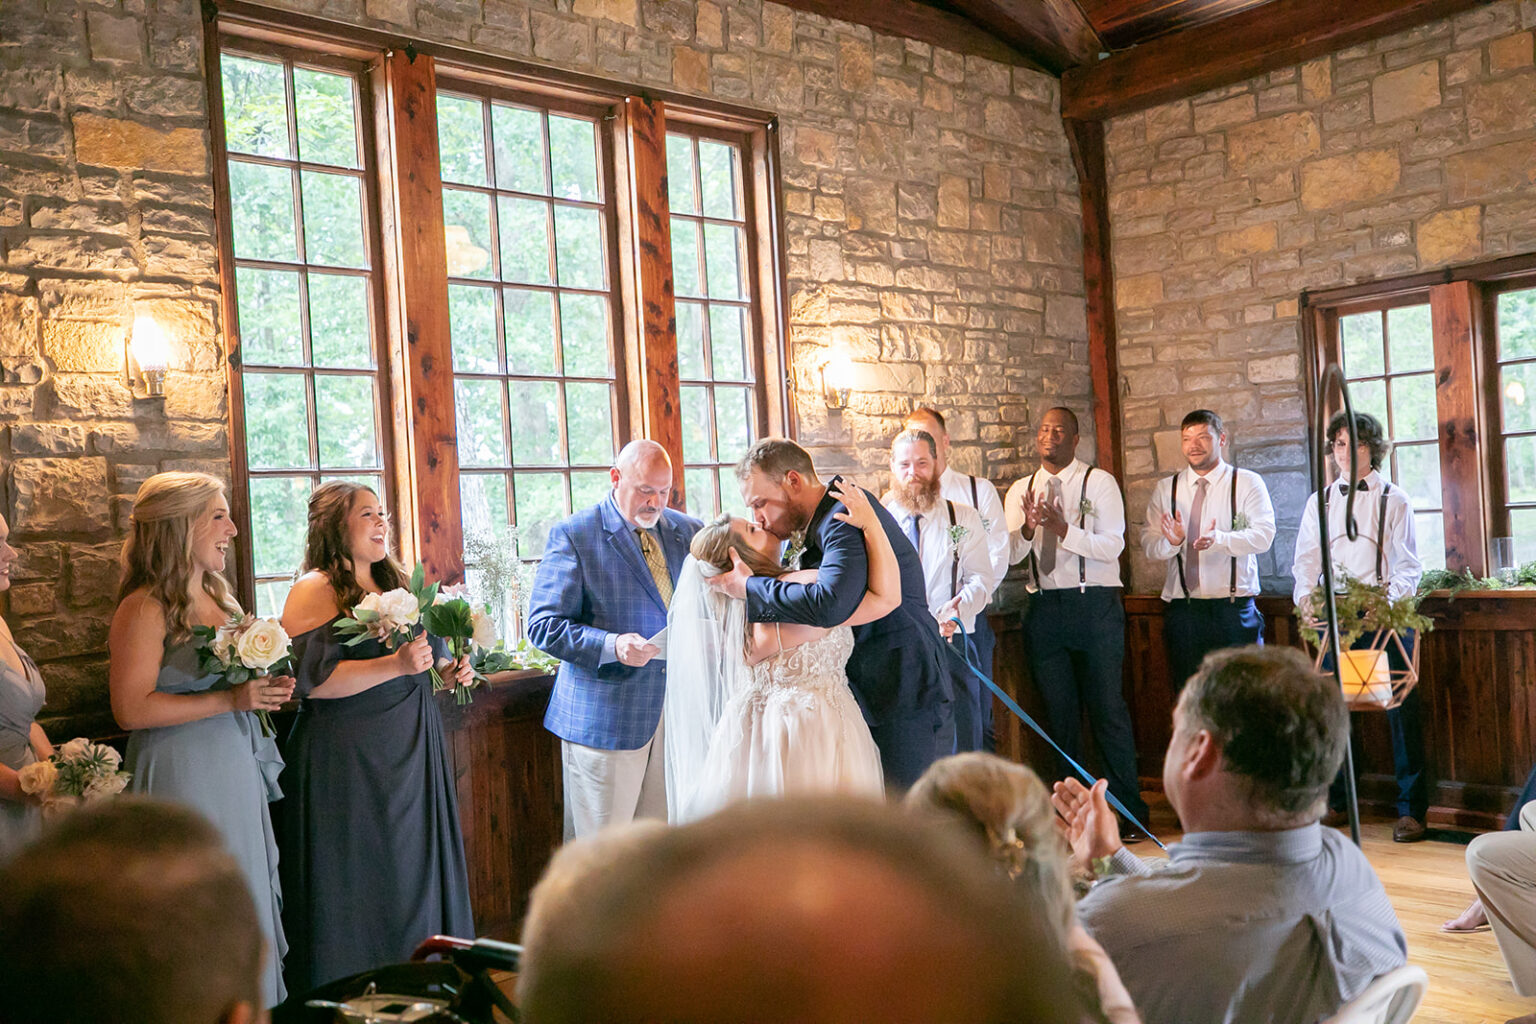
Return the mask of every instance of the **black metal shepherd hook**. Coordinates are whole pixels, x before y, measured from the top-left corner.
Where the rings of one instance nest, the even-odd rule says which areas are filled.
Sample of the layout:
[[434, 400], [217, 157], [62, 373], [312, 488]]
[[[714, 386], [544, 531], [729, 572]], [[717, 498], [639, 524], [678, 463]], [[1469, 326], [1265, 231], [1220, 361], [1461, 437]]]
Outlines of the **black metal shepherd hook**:
[[[1314, 395], [1314, 428], [1323, 452], [1313, 471], [1319, 528], [1322, 569], [1321, 578], [1324, 594], [1324, 620], [1328, 647], [1333, 653], [1333, 672], [1336, 684], [1343, 690], [1338, 616], [1335, 598], [1335, 583], [1326, 497], [1327, 477], [1326, 468], [1331, 452], [1331, 440], [1327, 435], [1326, 400], [1330, 385], [1336, 381], [1346, 415], [1345, 422], [1349, 440], [1348, 479], [1349, 485], [1345, 501], [1345, 528], [1348, 539], [1352, 541], [1359, 537], [1354, 511], [1358, 473], [1354, 455], [1359, 443], [1352, 403], [1342, 369], [1338, 364], [1329, 364], [1320, 376]], [[1346, 731], [1345, 757], [1343, 767], [1347, 801], [1346, 807], [1352, 840], [1358, 848], [1361, 844], [1359, 813], [1353, 761], [1351, 732]]]

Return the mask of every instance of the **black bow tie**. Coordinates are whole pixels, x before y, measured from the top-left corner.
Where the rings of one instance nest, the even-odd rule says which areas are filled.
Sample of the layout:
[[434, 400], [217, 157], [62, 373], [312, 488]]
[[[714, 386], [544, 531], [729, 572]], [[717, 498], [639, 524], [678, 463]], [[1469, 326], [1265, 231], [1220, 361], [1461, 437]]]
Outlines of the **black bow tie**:
[[[1355, 483], [1355, 490], [1358, 492], [1365, 492], [1369, 490], [1367, 482], [1362, 480]], [[1350, 488], [1346, 480], [1338, 485], [1338, 490], [1341, 495], [1348, 495]]]

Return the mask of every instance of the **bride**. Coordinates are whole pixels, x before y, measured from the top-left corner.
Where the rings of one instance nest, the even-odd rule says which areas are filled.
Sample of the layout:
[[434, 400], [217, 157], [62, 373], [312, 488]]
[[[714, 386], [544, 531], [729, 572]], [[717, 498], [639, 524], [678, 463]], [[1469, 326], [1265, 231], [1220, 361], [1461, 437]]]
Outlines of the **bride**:
[[793, 571], [778, 564], [778, 539], [746, 519], [721, 515], [695, 535], [670, 606], [667, 633], [668, 669], [663, 715], [668, 818], [674, 823], [698, 819], [735, 800], [750, 797], [833, 791], [882, 796], [883, 784], [879, 753], [849, 687], [844, 667], [854, 644], [851, 627], [888, 615], [900, 602], [900, 575], [895, 553], [864, 491], [851, 485], [831, 493], [848, 509], [833, 516], [863, 530], [869, 565], [868, 589], [851, 619], [831, 629], [784, 623], [746, 623], [745, 603], [709, 587], [703, 579], [732, 569], [732, 552], [755, 573], [802, 584], [816, 581], [816, 570]]

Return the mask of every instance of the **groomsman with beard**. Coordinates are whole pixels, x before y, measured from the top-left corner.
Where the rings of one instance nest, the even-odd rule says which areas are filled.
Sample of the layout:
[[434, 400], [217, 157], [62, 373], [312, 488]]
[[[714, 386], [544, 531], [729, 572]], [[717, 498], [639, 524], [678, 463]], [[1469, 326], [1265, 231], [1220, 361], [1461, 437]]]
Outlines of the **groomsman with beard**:
[[[938, 475], [938, 446], [933, 436], [923, 430], [908, 429], [894, 439], [891, 450], [892, 484], [883, 501], [916, 550], [922, 565], [929, 609], [938, 621], [940, 630], [953, 643], [957, 617], [968, 634], [974, 635], [978, 613], [985, 607], [995, 583], [985, 529], [978, 511], [967, 505], [941, 496]], [[981, 750], [985, 728], [982, 706], [991, 706], [991, 695], [975, 676], [958, 665], [951, 665], [955, 679], [955, 723], [958, 752]], [[963, 653], [971, 664], [979, 664], [974, 642], [967, 636]]]
[[[907, 418], [904, 428], [924, 430], [936, 441], [939, 494], [942, 498], [970, 506], [979, 513], [986, 536], [986, 544], [992, 569], [989, 600], [1006, 575], [1010, 564], [1010, 539], [1002, 500], [992, 482], [986, 478], [959, 472], [949, 461], [951, 442], [944, 416], [935, 408], [925, 406], [916, 408]], [[975, 617], [975, 628], [971, 635], [975, 644], [978, 662], [984, 672], [991, 677], [994, 670], [995, 635], [983, 608]], [[995, 750], [993, 727], [993, 702], [989, 694], [982, 700], [983, 720], [983, 750]]]
[[[1124, 548], [1124, 507], [1118, 484], [1111, 474], [1075, 458], [1079, 435], [1077, 416], [1069, 409], [1057, 406], [1043, 414], [1035, 441], [1042, 462], [1039, 471], [1012, 484], [1004, 501], [1014, 561], [1029, 560], [1028, 584], [1032, 594], [1024, 619], [1024, 634], [1032, 677], [1045, 703], [1051, 735], [1074, 760], [1081, 761], [1081, 714], [1086, 709], [1111, 792], [1142, 822], [1148, 809], [1140, 794], [1132, 724], [1123, 693], [1122, 668], [1126, 635], [1119, 558]], [[1125, 841], [1144, 838], [1132, 825], [1121, 824]]]

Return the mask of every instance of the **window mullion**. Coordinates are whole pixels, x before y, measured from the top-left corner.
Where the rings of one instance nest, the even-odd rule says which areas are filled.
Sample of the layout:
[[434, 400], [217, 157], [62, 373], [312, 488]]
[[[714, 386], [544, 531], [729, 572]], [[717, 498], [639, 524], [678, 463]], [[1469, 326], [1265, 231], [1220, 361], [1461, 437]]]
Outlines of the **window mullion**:
[[1436, 398], [1440, 441], [1441, 493], [1447, 566], [1465, 566], [1480, 578], [1488, 573], [1487, 529], [1491, 507], [1484, 412], [1480, 407], [1481, 379], [1479, 372], [1480, 353], [1475, 351], [1480, 336], [1481, 304], [1478, 285], [1467, 280], [1432, 286], [1429, 291], [1436, 374]]

